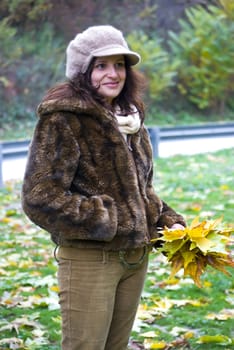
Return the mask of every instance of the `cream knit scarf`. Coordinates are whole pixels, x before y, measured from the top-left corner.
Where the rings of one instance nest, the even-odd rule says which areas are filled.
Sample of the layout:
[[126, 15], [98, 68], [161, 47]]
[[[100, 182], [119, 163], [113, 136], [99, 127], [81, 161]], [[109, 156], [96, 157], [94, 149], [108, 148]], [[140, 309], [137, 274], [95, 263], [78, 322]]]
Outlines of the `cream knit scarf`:
[[128, 134], [133, 134], [137, 132], [140, 129], [141, 123], [140, 117], [138, 112], [135, 107], [133, 113], [126, 116], [122, 116], [118, 113], [121, 112], [117, 109], [115, 114], [116, 120], [117, 118], [118, 126], [120, 131], [123, 135], [126, 140]]

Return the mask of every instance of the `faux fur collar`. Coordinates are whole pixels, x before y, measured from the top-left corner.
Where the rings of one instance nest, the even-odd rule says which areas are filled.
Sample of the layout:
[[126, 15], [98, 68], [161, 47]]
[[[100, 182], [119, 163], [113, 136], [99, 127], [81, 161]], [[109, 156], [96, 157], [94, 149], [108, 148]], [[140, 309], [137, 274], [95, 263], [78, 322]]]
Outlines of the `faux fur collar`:
[[77, 98], [73, 97], [73, 98], [58, 99], [54, 100], [49, 100], [45, 101], [40, 104], [39, 105], [37, 109], [38, 116], [40, 116], [57, 112], [65, 112], [90, 114], [97, 116], [101, 114], [101, 115], [105, 115], [108, 117], [109, 113], [108, 112], [105, 108], [98, 104], [89, 105], [83, 101]]

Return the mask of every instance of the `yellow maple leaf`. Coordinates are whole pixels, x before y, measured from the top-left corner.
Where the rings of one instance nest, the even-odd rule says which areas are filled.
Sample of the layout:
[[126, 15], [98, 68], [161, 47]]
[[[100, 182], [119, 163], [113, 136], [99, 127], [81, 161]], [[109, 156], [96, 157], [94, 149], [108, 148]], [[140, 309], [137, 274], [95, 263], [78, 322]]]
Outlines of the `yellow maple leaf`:
[[227, 275], [231, 275], [230, 274], [227, 270], [226, 272], [225, 266], [227, 266], [234, 267], [234, 262], [229, 255], [212, 253], [207, 255], [207, 263], [214, 268], [222, 272]]
[[173, 278], [178, 271], [183, 268], [184, 264], [184, 260], [182, 256], [180, 255], [182, 254], [178, 254], [174, 256], [171, 259], [171, 271], [170, 278]]
[[182, 256], [184, 260], [184, 267], [186, 268], [190, 263], [195, 261], [196, 255], [196, 250], [191, 250], [193, 251], [185, 251], [181, 253]]
[[188, 234], [189, 238], [193, 239], [207, 237], [205, 236], [209, 233], [209, 229], [208, 229], [204, 227], [206, 225], [203, 223], [195, 227], [191, 228], [192, 227], [185, 228], [186, 233]]
[[214, 246], [214, 242], [204, 237], [200, 237], [196, 238], [191, 238], [192, 242], [190, 249], [193, 249], [197, 247], [205, 254]]
[[174, 241], [179, 239], [183, 239], [185, 237], [186, 233], [184, 230], [176, 229], [178, 230], [173, 230], [167, 229], [164, 234], [163, 240], [164, 239], [166, 241], [171, 242], [169, 241]]
[[218, 218], [218, 219], [207, 221], [205, 221], [205, 228], [208, 228], [209, 230], [213, 230], [221, 224], [222, 220], [222, 218]]
[[195, 227], [200, 224], [198, 215], [197, 217], [194, 218], [191, 223], [190, 226], [191, 229]]
[[175, 253], [181, 250], [183, 246], [186, 242], [183, 240], [176, 240], [172, 242], [171, 241], [167, 242], [164, 243], [165, 252], [166, 250], [168, 254], [168, 258], [170, 261], [170, 256], [176, 255], [175, 254]]

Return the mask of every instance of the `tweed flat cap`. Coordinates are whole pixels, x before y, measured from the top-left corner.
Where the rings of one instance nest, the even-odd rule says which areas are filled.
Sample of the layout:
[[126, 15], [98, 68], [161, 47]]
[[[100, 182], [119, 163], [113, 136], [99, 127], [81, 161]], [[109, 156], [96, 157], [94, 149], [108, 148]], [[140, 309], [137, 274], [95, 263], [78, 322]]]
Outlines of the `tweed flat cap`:
[[101, 25], [99, 26], [94, 26], [90, 27], [81, 33], [77, 34], [75, 38], [69, 44], [66, 51], [66, 78], [72, 79], [80, 72], [85, 73], [93, 57], [97, 57], [117, 55], [121, 54], [127, 56], [129, 61], [131, 65], [136, 65], [141, 59], [139, 54], [130, 50], [125, 39], [124, 38], [122, 32], [110, 25]]

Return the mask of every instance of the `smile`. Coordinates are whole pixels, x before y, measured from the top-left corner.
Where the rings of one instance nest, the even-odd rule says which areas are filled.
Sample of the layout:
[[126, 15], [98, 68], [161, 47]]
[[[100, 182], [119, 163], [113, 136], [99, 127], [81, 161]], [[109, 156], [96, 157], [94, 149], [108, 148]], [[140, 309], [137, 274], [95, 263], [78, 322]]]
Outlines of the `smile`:
[[104, 86], [115, 87], [119, 85], [119, 82], [108, 82], [103, 84]]

